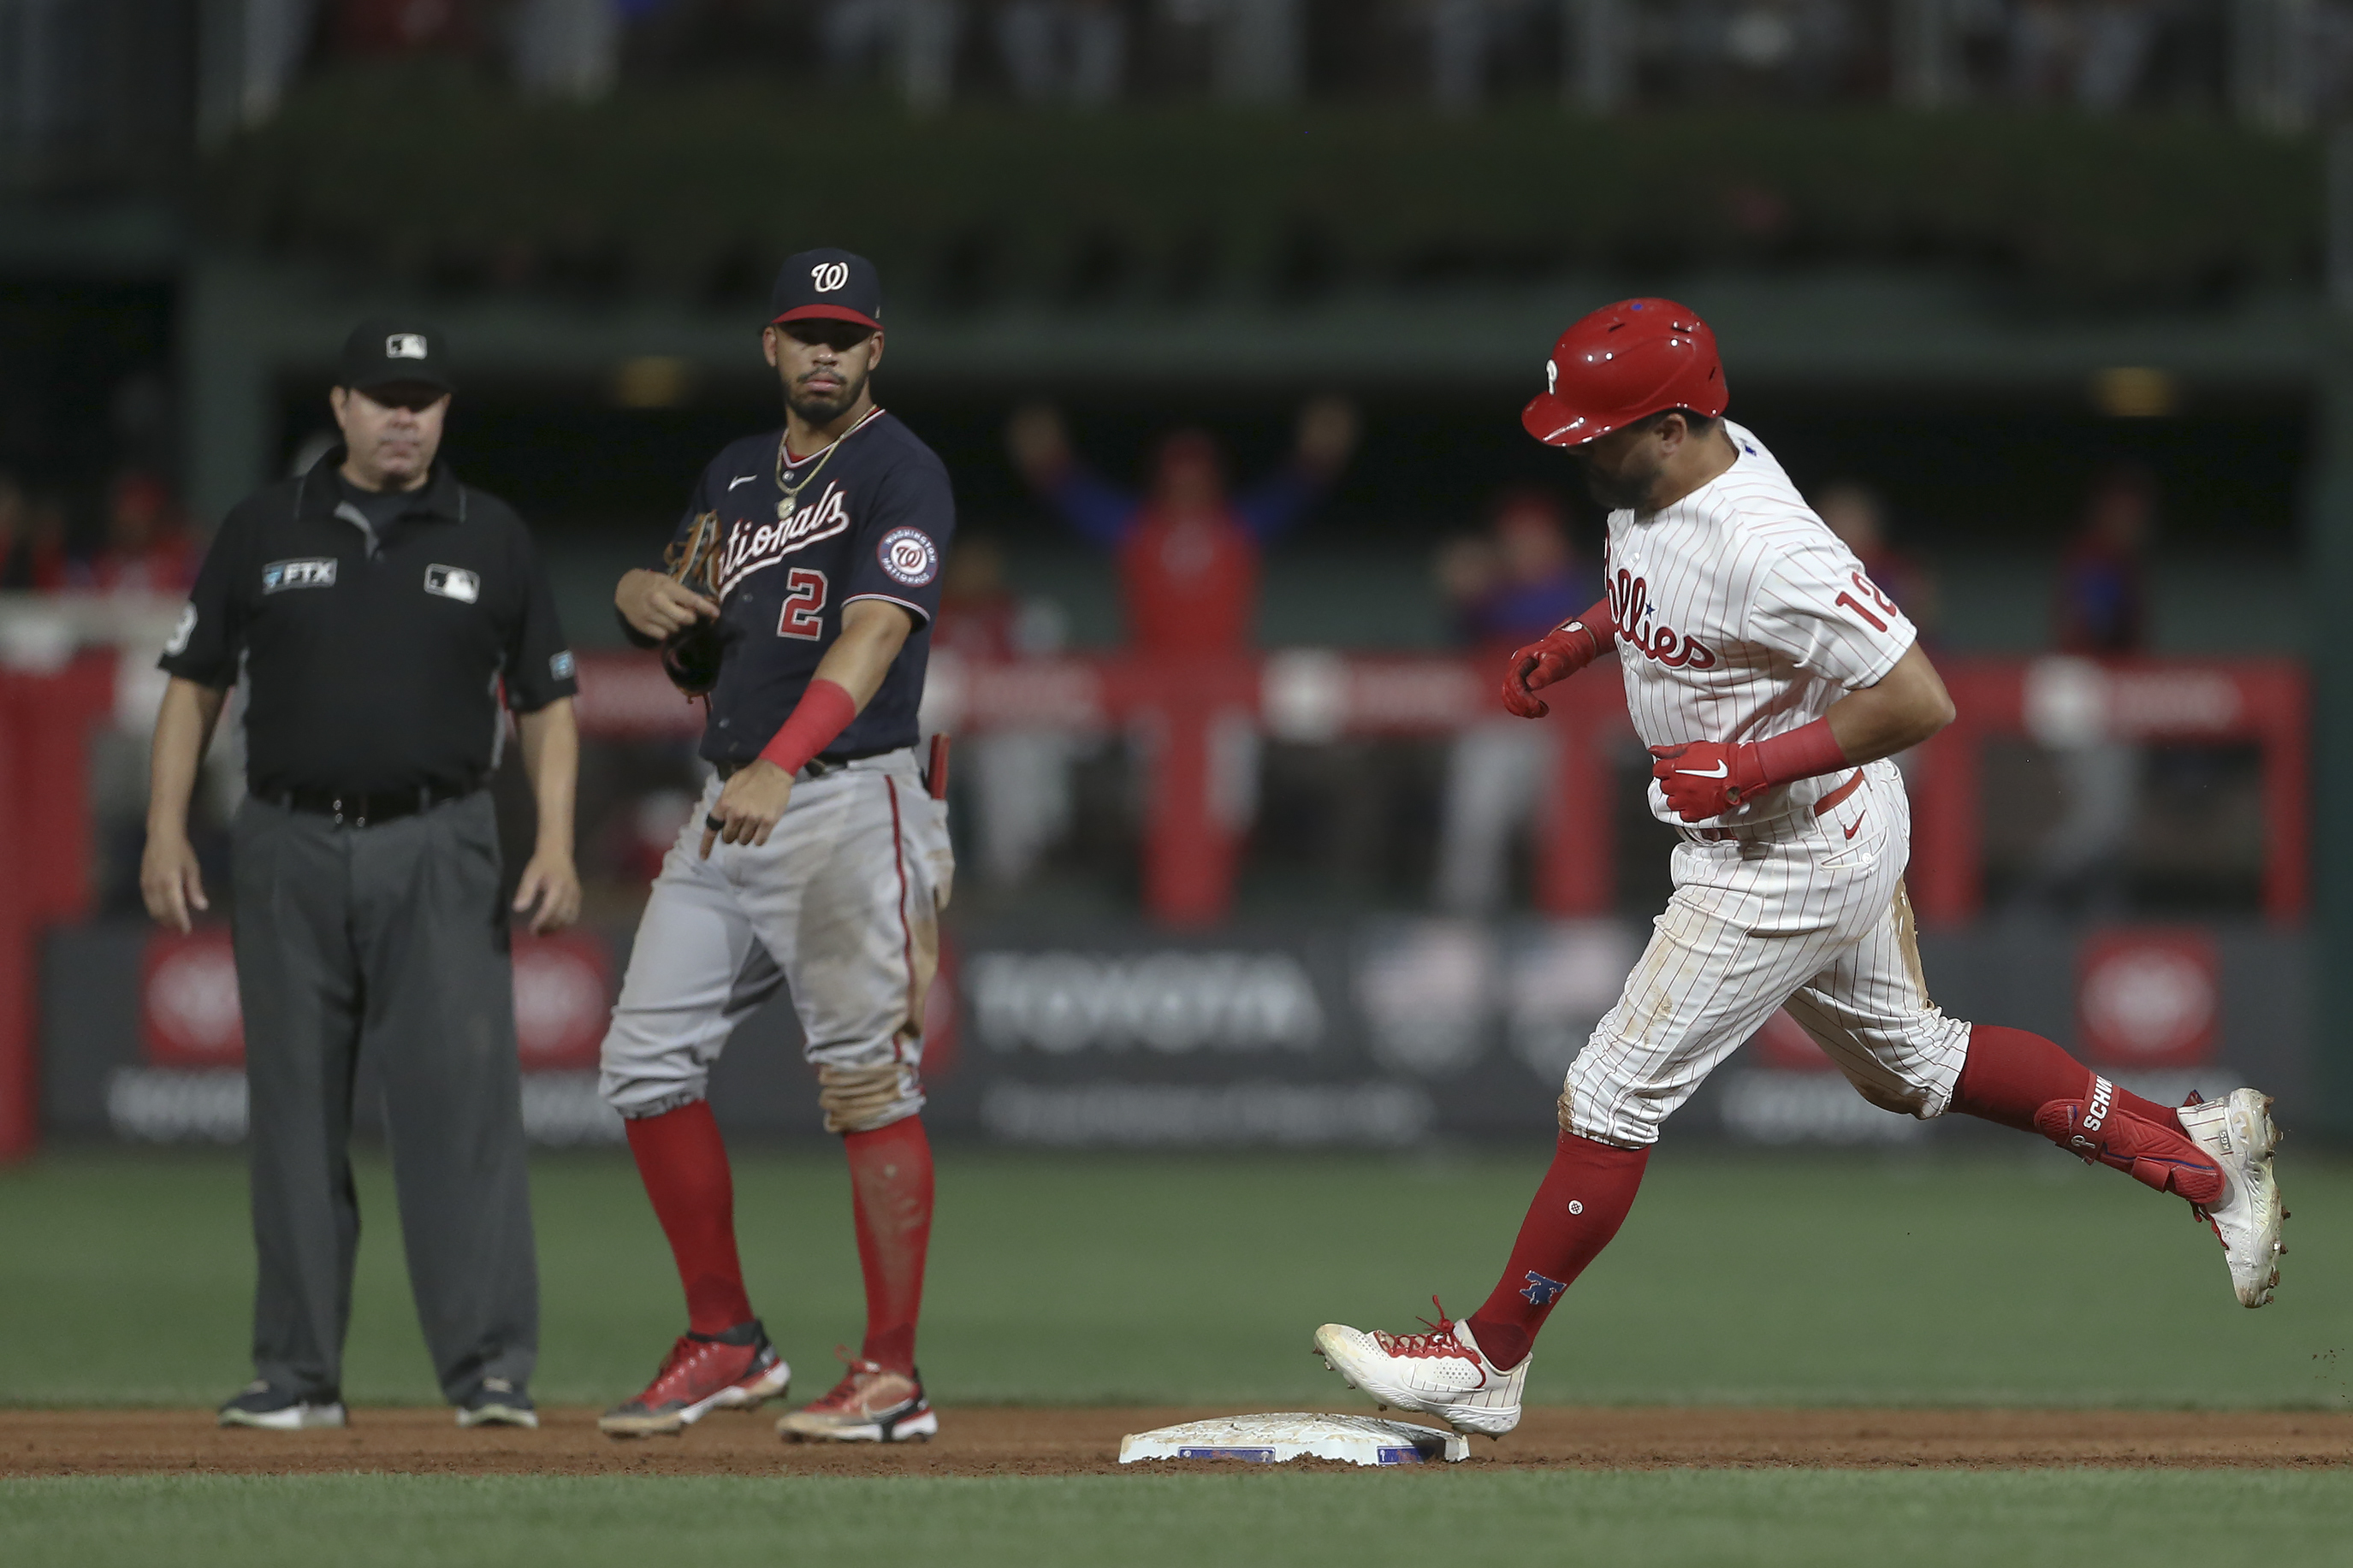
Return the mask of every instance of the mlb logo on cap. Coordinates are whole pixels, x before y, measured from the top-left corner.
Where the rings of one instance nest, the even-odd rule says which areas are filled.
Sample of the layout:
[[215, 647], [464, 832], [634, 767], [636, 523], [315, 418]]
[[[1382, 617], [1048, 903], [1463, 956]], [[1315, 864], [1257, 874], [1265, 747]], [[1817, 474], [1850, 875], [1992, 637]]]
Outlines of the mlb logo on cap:
[[799, 253], [786, 260], [771, 290], [771, 325], [809, 319], [838, 320], [881, 331], [881, 300], [879, 276], [870, 260], [844, 249], [826, 248]]
[[409, 314], [373, 316], [355, 326], [343, 346], [336, 384], [360, 392], [392, 385], [421, 386], [446, 394], [455, 390], [450, 378], [447, 339], [436, 327]]

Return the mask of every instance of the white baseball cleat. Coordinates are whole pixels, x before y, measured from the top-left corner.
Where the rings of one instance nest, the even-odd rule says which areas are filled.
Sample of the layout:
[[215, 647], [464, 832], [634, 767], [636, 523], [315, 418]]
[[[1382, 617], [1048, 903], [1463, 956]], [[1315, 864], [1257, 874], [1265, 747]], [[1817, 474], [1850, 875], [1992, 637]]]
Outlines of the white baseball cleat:
[[2237, 1298], [2244, 1307], [2256, 1308], [2268, 1303], [2278, 1282], [2284, 1222], [2288, 1216], [2272, 1162], [2280, 1135], [2269, 1113], [2272, 1099], [2250, 1088], [2240, 1088], [2218, 1101], [2194, 1100], [2176, 1112], [2189, 1135], [2225, 1173], [2224, 1192], [2219, 1202], [2192, 1209], [2209, 1223], [2224, 1248]]
[[1449, 1321], [1440, 1306], [1440, 1318], [1427, 1332], [1399, 1336], [1378, 1331], [1364, 1331], [1342, 1324], [1326, 1324], [1315, 1331], [1314, 1347], [1328, 1366], [1384, 1406], [1434, 1415], [1459, 1431], [1498, 1436], [1514, 1429], [1521, 1419], [1522, 1394], [1530, 1356], [1507, 1372], [1497, 1370], [1482, 1354], [1468, 1324]]

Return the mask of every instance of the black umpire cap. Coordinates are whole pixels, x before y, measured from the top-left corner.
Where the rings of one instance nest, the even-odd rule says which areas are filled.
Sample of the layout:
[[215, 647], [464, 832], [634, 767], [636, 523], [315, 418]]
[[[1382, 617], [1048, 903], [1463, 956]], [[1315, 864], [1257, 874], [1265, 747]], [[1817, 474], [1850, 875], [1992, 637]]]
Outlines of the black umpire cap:
[[343, 348], [336, 384], [347, 389], [362, 391], [395, 384], [422, 385], [447, 394], [453, 393], [447, 336], [437, 328], [410, 316], [383, 315], [367, 318], [353, 330]]
[[797, 254], [785, 262], [771, 290], [771, 325], [806, 319], [839, 320], [881, 331], [881, 294], [878, 273], [871, 261], [851, 252], [837, 248], [818, 248]]

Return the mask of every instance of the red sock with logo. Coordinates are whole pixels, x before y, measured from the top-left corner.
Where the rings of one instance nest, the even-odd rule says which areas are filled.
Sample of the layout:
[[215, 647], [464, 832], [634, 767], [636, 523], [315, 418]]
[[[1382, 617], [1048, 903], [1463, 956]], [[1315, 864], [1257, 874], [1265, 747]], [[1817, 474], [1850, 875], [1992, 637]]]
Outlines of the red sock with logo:
[[754, 1315], [744, 1283], [733, 1225], [732, 1176], [723, 1142], [707, 1100], [697, 1100], [662, 1114], [625, 1121], [628, 1141], [656, 1215], [670, 1243], [686, 1294], [691, 1333], [713, 1336], [751, 1320]]
[[2120, 1088], [2068, 1055], [2053, 1042], [2023, 1030], [1976, 1025], [1950, 1109], [2021, 1130], [2035, 1131], [2087, 1162], [2107, 1164], [2161, 1192], [2173, 1193], [2195, 1204], [2211, 1203], [2223, 1194], [2221, 1171], [2191, 1139], [2175, 1111]]
[[[1950, 1110], [2023, 1131], [2036, 1131], [2036, 1114], [2050, 1101], [2086, 1100], [2098, 1075], [2044, 1037], [2006, 1026], [1973, 1025], [1968, 1053]], [[2114, 1103], [2139, 1119], [2179, 1133], [2185, 1131], [2175, 1110], [2118, 1087], [2113, 1089]]]
[[1553, 1161], [1523, 1222], [1503, 1277], [1487, 1300], [1467, 1321], [1490, 1363], [1506, 1372], [1525, 1359], [1537, 1332], [1566, 1289], [1615, 1236], [1634, 1200], [1648, 1158], [1649, 1148], [1624, 1149], [1562, 1131]]
[[911, 1374], [914, 1368], [914, 1344], [934, 1205], [934, 1160], [920, 1116], [910, 1116], [877, 1130], [848, 1133], [843, 1137], [852, 1180], [854, 1221], [867, 1300], [868, 1321], [861, 1356], [890, 1370]]

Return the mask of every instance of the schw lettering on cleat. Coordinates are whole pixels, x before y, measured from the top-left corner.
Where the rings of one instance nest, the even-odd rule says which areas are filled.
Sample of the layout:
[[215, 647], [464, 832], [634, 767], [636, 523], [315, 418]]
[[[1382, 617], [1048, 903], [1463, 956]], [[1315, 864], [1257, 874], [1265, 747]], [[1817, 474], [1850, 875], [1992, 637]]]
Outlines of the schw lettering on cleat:
[[2146, 1121], [2114, 1106], [2114, 1087], [2104, 1078], [2097, 1078], [2088, 1099], [2048, 1101], [2035, 1114], [2034, 1126], [2044, 1136], [2089, 1163], [2101, 1163], [2125, 1172], [2151, 1188], [2182, 1196], [2194, 1205], [2210, 1205], [2225, 1195], [2223, 1172], [2196, 1142], [2177, 1130]]
[[1526, 1283], [1518, 1293], [1534, 1306], [1550, 1306], [1565, 1292], [1567, 1285], [1530, 1269], [1525, 1276]]
[[2098, 1131], [2104, 1125], [2112, 1107], [2114, 1092], [2114, 1085], [2103, 1076], [2096, 1076], [2093, 1093], [2082, 1114], [2079, 1125], [2087, 1132]]

